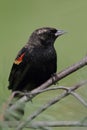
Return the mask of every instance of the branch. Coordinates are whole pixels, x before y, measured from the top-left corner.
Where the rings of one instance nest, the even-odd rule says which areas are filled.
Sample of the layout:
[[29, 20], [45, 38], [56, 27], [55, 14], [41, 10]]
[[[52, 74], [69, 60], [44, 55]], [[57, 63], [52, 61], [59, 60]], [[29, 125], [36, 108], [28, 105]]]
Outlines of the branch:
[[[84, 122], [80, 121], [48, 121], [50, 122], [46, 121], [38, 121], [36, 122], [32, 122], [31, 124], [27, 124], [26, 127], [27, 128], [34, 128], [35, 129], [43, 127], [87, 127], [87, 123], [85, 120]], [[14, 121], [5, 121], [1, 122], [1, 124], [5, 124], [11, 128], [12, 127], [13, 128], [14, 126], [14, 128], [18, 126], [19, 122], [20, 123], [22, 122]]]
[[[72, 88], [67, 89], [69, 90], [64, 92], [63, 93], [56, 97], [52, 99], [47, 103], [43, 105], [40, 109], [36, 111], [27, 118], [24, 122], [20, 123], [18, 127], [17, 126], [16, 130], [21, 130], [25, 127], [26, 127], [27, 124], [34, 119], [41, 113], [49, 108], [49, 107], [63, 99], [65, 97], [71, 94], [72, 91], [74, 91], [83, 85], [85, 82], [81, 82], [81, 83], [71, 87]], [[86, 80], [86, 82], [87, 82], [87, 81]]]
[[82, 123], [79, 121], [49, 121], [51, 122], [43, 121], [39, 122], [41, 121], [37, 122], [35, 122], [34, 124], [34, 122], [30, 125], [28, 125], [25, 127], [29, 128], [29, 126], [32, 128], [38, 128], [51, 127], [87, 127], [87, 123], [85, 122], [86, 123]]

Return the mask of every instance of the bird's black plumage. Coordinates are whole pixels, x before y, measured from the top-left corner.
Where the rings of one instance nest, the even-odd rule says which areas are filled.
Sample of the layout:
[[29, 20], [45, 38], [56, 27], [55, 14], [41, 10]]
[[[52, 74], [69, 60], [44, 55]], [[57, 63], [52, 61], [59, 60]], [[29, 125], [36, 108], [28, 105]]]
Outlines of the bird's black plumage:
[[13, 91], [23, 91], [25, 90], [30, 91], [35, 88], [42, 84], [43, 83], [51, 77], [51, 75], [55, 73], [57, 69], [57, 57], [56, 52], [54, 47], [54, 43], [57, 37], [65, 33], [63, 32], [65, 31], [56, 30], [58, 29], [47, 27], [43, 27], [45, 28], [40, 28], [34, 31], [31, 35], [27, 43], [19, 52], [14, 62], [10, 73], [9, 80], [9, 84], [8, 88], [12, 90]]

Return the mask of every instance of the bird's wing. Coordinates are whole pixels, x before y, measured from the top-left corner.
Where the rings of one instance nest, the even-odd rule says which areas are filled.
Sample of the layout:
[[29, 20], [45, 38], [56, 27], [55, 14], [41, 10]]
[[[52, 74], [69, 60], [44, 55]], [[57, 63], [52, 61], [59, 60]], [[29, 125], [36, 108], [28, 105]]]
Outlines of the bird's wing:
[[[9, 80], [9, 84], [8, 88], [14, 90], [17, 86], [18, 82], [20, 82], [20, 78], [23, 73], [23, 72], [25, 68], [26, 63], [27, 65], [26, 54], [28, 52], [28, 48], [27, 47], [23, 47], [19, 52], [14, 62], [10, 73]], [[15, 86], [15, 87], [14, 88], [14, 86]]]

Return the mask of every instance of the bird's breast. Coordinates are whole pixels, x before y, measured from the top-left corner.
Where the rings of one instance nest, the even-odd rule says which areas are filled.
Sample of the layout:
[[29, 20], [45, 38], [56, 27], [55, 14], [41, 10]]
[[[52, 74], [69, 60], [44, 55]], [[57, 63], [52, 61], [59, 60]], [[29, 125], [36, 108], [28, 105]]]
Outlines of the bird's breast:
[[51, 73], [55, 73], [57, 64], [57, 59], [56, 52], [54, 48], [40, 48], [33, 50], [33, 51], [31, 55], [32, 65], [32, 69], [36, 71], [43, 71], [45, 73], [47, 72]]

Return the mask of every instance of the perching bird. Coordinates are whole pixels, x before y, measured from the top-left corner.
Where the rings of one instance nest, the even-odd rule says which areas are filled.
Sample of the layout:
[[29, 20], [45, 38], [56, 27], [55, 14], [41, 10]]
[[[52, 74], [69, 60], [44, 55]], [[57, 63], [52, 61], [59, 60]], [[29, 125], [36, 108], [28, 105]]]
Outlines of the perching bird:
[[[10, 74], [9, 79], [9, 84], [8, 88], [12, 90], [12, 92], [17, 91], [25, 92], [26, 91], [30, 91], [36, 88], [46, 81], [56, 72], [57, 68], [57, 56], [56, 51], [54, 47], [54, 43], [57, 37], [58, 37], [64, 34], [65, 32], [62, 30], [58, 30], [54, 28], [48, 27], [44, 27], [36, 30], [32, 33], [27, 43], [19, 52], [15, 60], [14, 61]], [[8, 112], [4, 115], [4, 120], [6, 121], [11, 120], [21, 120], [24, 114], [25, 102], [21, 108], [21, 106], [19, 103], [16, 109], [14, 110], [8, 113]], [[21, 95], [16, 93], [13, 97], [13, 98], [9, 104], [7, 110], [9, 110], [9, 106], [10, 108], [14, 103], [16, 101], [21, 97]]]
[[36, 30], [32, 33], [27, 43], [19, 52], [14, 62], [10, 73], [9, 80], [9, 84], [8, 88], [12, 90], [12, 92], [15, 91], [22, 91], [20, 92], [26, 91], [30, 91], [36, 88], [40, 85], [46, 81], [56, 72], [57, 68], [57, 57], [56, 52], [54, 47], [54, 43], [57, 37], [58, 37], [65, 33], [64, 32], [63, 30], [58, 30], [54, 28], [48, 27], [44, 27]]

